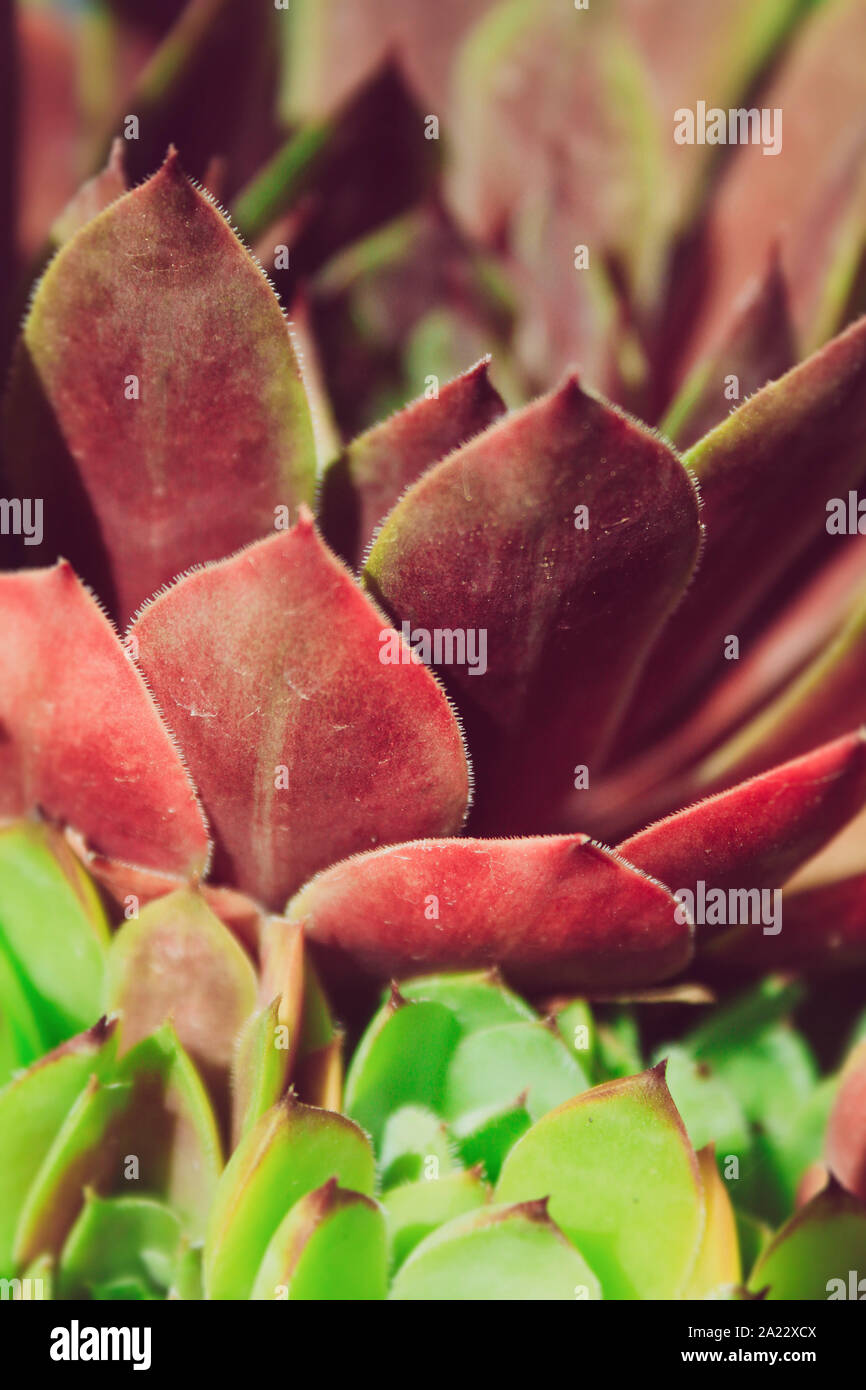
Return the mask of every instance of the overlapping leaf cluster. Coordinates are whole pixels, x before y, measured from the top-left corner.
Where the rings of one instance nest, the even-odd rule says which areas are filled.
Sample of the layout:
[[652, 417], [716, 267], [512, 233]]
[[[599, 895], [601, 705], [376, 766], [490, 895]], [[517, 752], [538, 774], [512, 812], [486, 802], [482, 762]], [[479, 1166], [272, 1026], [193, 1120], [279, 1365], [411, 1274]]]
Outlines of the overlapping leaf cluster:
[[[390, 6], [292, 5], [290, 17], [226, 0], [195, 0], [143, 18], [117, 3], [75, 22], [25, 4], [14, 11], [20, 81], [3, 87], [20, 116], [24, 155], [0, 174], [22, 196], [0, 252], [34, 291], [11, 353], [0, 428], [5, 495], [45, 502], [40, 536], [5, 536], [0, 591], [0, 1039], [9, 1189], [0, 1274], [40, 1277], [61, 1297], [439, 1297], [684, 1297], [733, 1286], [824, 1298], [827, 1280], [863, 1261], [863, 1055], [825, 1078], [767, 984], [698, 1027], [636, 1046], [631, 1014], [597, 1030], [584, 996], [641, 992], [689, 969], [716, 984], [793, 969], [838, 989], [838, 968], [861, 970], [866, 942], [865, 553], [861, 534], [828, 536], [826, 503], [860, 487], [866, 468], [862, 70], [852, 61], [866, 21], [862, 0], [705, 7], [668, 0], [571, 11], [559, 5]], [[704, 96], [731, 102], [754, 90], [789, 113], [781, 156], [671, 146], [668, 109]], [[692, 923], [675, 894], [783, 891], [783, 931]], [[356, 1027], [371, 981], [400, 981], [356, 1050], [343, 1097], [339, 1040], [317, 970]], [[409, 650], [412, 631], [485, 634], [485, 670], [445, 662], [433, 672]], [[492, 967], [533, 998], [573, 993], [555, 1028], [498, 982], [449, 972]], [[764, 1226], [787, 1218], [821, 1154], [833, 1176], [768, 1246]], [[69, 80], [73, 53], [107, 84], [84, 112]], [[221, 196], [293, 310], [290, 329], [271, 284], [207, 189]], [[437, 168], [426, 105], [441, 108], [445, 168]], [[97, 168], [78, 193], [48, 171]], [[370, 425], [412, 385], [428, 387], [415, 403]], [[574, 260], [576, 228], [592, 252], [586, 275]], [[403, 56], [375, 66], [396, 37]]]

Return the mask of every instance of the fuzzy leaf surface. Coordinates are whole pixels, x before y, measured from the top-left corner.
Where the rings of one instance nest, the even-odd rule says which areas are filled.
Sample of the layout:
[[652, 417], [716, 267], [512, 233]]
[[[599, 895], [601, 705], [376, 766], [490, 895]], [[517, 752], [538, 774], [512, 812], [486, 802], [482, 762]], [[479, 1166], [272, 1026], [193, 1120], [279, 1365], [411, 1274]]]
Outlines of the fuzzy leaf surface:
[[10, 479], [17, 480], [18, 494], [48, 498], [42, 552], [51, 562], [61, 550], [125, 621], [145, 599], [191, 565], [220, 558], [273, 529], [276, 508], [313, 500], [315, 454], [309, 410], [287, 323], [265, 278], [216, 206], [187, 180], [172, 152], [159, 172], [83, 227], [59, 252], [40, 283], [20, 338], [4, 409], [4, 447]]
[[[311, 941], [328, 950], [336, 968], [347, 955], [379, 977], [400, 976], [418, 968], [457, 969], [499, 964], [507, 977], [548, 987], [647, 983], [673, 973], [688, 961], [691, 949], [690, 926], [675, 919], [676, 905], [667, 889], [582, 835], [506, 840], [417, 841], [360, 856], [323, 872], [292, 900], [287, 915], [304, 924]], [[438, 917], [428, 916], [435, 902]]]
[[468, 798], [469, 776], [458, 724], [430, 673], [417, 663], [386, 665], [379, 660], [387, 623], [320, 539], [306, 514], [291, 531], [279, 532], [223, 562], [188, 575], [150, 604], [131, 628], [150, 687], [170, 714], [212, 826], [216, 845], [214, 878], [240, 887], [276, 910], [312, 874], [335, 860], [402, 835], [449, 834], [461, 824]]
[[476, 771], [478, 799], [474, 823], [489, 833], [515, 833], [549, 827], [555, 805], [572, 789], [575, 763], [597, 769], [604, 759], [651, 642], [689, 580], [699, 547], [698, 494], [680, 461], [659, 438], [569, 380], [555, 392], [506, 417], [424, 475], [399, 502], [380, 530], [364, 571], [367, 585], [396, 619], [431, 634], [475, 631], [477, 644], [486, 642], [486, 658], [473, 663], [456, 664], [461, 648], [442, 649], [440, 671], [458, 698]]
[[0, 813], [5, 818], [30, 814], [34, 808], [78, 831], [100, 852], [126, 863], [187, 877], [203, 872], [210, 851], [206, 827], [185, 768], [142, 678], [123, 650], [107, 618], [64, 561], [52, 569], [0, 575], [0, 641], [5, 657], [0, 673]]

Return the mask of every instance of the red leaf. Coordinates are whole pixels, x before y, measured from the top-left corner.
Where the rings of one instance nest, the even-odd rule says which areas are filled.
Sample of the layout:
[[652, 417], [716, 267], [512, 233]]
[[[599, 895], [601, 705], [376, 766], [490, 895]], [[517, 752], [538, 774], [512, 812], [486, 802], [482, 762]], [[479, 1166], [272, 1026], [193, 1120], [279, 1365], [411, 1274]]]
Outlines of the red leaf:
[[824, 294], [839, 289], [826, 283], [834, 272], [846, 223], [860, 209], [858, 233], [862, 234], [863, 180], [866, 168], [866, 85], [862, 57], [866, 36], [866, 12], [860, 0], [846, 0], [818, 8], [798, 33], [773, 83], [761, 93], [761, 108], [783, 111], [782, 150], [769, 158], [760, 144], [748, 144], [737, 150], [728, 165], [714, 203], [708, 231], [708, 265], [703, 286], [707, 304], [695, 334], [694, 355], [699, 356], [718, 340], [731, 316], [731, 306], [760, 262], [778, 240], [787, 283], [791, 288], [793, 316], [800, 338], [812, 346]]
[[406, 5], [405, 0], [376, 0], [358, 5], [356, 0], [330, 0], [325, 4], [305, 6], [293, 20], [293, 36], [285, 92], [289, 117], [328, 114], [391, 52], [399, 51], [416, 90], [433, 103], [447, 100], [455, 55], [462, 35], [496, 0], [439, 0], [434, 8], [421, 4]]
[[76, 232], [128, 191], [124, 156], [125, 142], [120, 137], [114, 141], [105, 167], [80, 187], [52, 225], [50, 235], [51, 248], [55, 249], [69, 241]]
[[119, 1032], [121, 1052], [125, 1052], [170, 1020], [184, 1049], [188, 1052], [207, 1084], [226, 1109], [229, 1073], [237, 1035], [256, 1004], [256, 975], [249, 957], [196, 890], [180, 889], [147, 905], [138, 917], [125, 922], [113, 938], [108, 956], [106, 992], [109, 1008], [122, 1014]]
[[[143, 870], [95, 854], [80, 837], [69, 832], [67, 838], [90, 875], [113, 901], [119, 910], [115, 915], [116, 920], [127, 916], [127, 909], [135, 905], [136, 909], [187, 886], [185, 881], [175, 876]], [[263, 908], [252, 899], [234, 889], [203, 883], [198, 885], [198, 893], [210, 909], [232, 932], [252, 956], [257, 952], [265, 917]], [[134, 904], [129, 902], [130, 897], [136, 900]]]
[[146, 868], [186, 877], [203, 873], [209, 849], [205, 824], [181, 759], [138, 672], [124, 652], [108, 620], [65, 562], [52, 569], [0, 576], [0, 800], [0, 814], [11, 817], [40, 809], [47, 815], [76, 829], [101, 853]]
[[[368, 559], [364, 578], [391, 613], [428, 632], [474, 630], [477, 644], [486, 633], [487, 668], [453, 665], [446, 672], [465, 716], [479, 792], [478, 825], [495, 832], [545, 829], [573, 782], [576, 763], [599, 771], [649, 646], [689, 579], [699, 544], [698, 502], [692, 481], [677, 458], [656, 435], [568, 380], [559, 390], [510, 415], [428, 472], [402, 499], [383, 525]], [[578, 508], [587, 508], [588, 529], [578, 529]]]
[[772, 970], [861, 967], [866, 961], [866, 877], [864, 873], [802, 892], [785, 891], [783, 901], [783, 931], [777, 936], [756, 935], [753, 929], [736, 929], [713, 941], [707, 958], [721, 971], [739, 976]]
[[322, 497], [323, 531], [330, 545], [354, 567], [358, 567], [377, 526], [396, 503], [406, 488], [428, 469], [491, 424], [506, 408], [487, 376], [487, 358], [461, 376], [443, 386], [437, 397], [421, 398], [355, 439], [330, 465], [324, 479]]
[[796, 756], [820, 738], [834, 737], [857, 721], [866, 721], [866, 587], [862, 584], [842, 626], [828, 640], [803, 670], [751, 720], [710, 754], [693, 774], [698, 786], [723, 785], [763, 769], [769, 763]]
[[303, 923], [312, 941], [329, 950], [336, 965], [344, 955], [379, 977], [402, 976], [422, 970], [500, 966], [509, 978], [536, 987], [638, 985], [665, 978], [687, 964], [690, 954], [690, 928], [675, 921], [676, 906], [666, 888], [582, 835], [514, 840], [454, 839], [403, 844], [353, 858], [321, 873], [289, 905], [288, 916]]
[[390, 58], [330, 121], [303, 128], [281, 148], [232, 204], [232, 214], [245, 237], [256, 240], [303, 196], [303, 208], [290, 243], [292, 284], [298, 275], [308, 276], [341, 249], [412, 206], [431, 185], [436, 169], [437, 143], [425, 137], [425, 121], [408, 89], [400, 65]]
[[[525, 319], [517, 350], [535, 379], [548, 380], [577, 361], [595, 386], [607, 382], [612, 281], [621, 281], [636, 301], [646, 303], [656, 283], [673, 212], [670, 168], [664, 157], [672, 137], [658, 122], [649, 76], [612, 6], [595, 5], [580, 15], [559, 0], [529, 5], [497, 6], [468, 36], [455, 71], [448, 195], [460, 221], [477, 239], [504, 245], [525, 275], [522, 298]], [[579, 247], [590, 248], [587, 264], [575, 259]]]
[[142, 6], [136, 4], [135, 29], [127, 25], [121, 30], [114, 60], [124, 69], [110, 124], [102, 133], [105, 151], [112, 137], [123, 132], [127, 113], [135, 113], [139, 120], [138, 138], [128, 141], [128, 159], [132, 182], [145, 178], [156, 165], [171, 141], [183, 149], [186, 166], [197, 180], [203, 178], [212, 156], [224, 156], [232, 189], [249, 163], [256, 167], [278, 137], [274, 108], [277, 93], [279, 26], [285, 16], [274, 14], [275, 5], [250, 5], [247, 0], [187, 0], [153, 26], [163, 32], [143, 35]]
[[273, 535], [223, 562], [189, 574], [147, 606], [131, 630], [138, 640], [141, 664], [156, 695], [171, 715], [212, 823], [216, 845], [214, 877], [241, 888], [275, 909], [306, 879], [336, 858], [409, 834], [447, 834], [459, 827], [468, 799], [468, 772], [457, 723], [429, 672], [416, 664], [384, 665], [380, 660], [387, 623], [320, 540], [306, 514], [291, 531]]
[[688, 452], [684, 460], [694, 470], [701, 488], [706, 544], [695, 580], [654, 652], [632, 706], [640, 730], [645, 731], [677, 700], [687, 709], [693, 687], [727, 666], [724, 652], [727, 635], [742, 635], [742, 627], [810, 543], [825, 531], [827, 501], [853, 487], [866, 468], [866, 317], [775, 383], [759, 391]]
[[773, 888], [782, 885], [795, 869], [825, 845], [866, 803], [866, 738], [862, 730], [813, 751], [805, 756], [661, 820], [618, 845], [618, 852], [637, 866], [675, 888], [692, 890], [701, 878], [710, 888]]
[[718, 424], [732, 410], [731, 399], [725, 395], [732, 376], [736, 378], [736, 401], [745, 400], [768, 382], [780, 377], [794, 365], [798, 355], [788, 307], [788, 292], [777, 254], [772, 254], [766, 274], [749, 282], [738, 305], [738, 313], [716, 351], [697, 365], [674, 402], [661, 426], [662, 433], [674, 440], [680, 449], [689, 447]]
[[221, 557], [273, 527], [276, 506], [293, 507], [313, 494], [315, 457], [309, 413], [286, 322], [266, 281], [217, 208], [185, 178], [173, 153], [157, 174], [84, 227], [56, 256], [40, 285], [23, 329], [6, 403], [4, 444], [17, 495], [46, 497], [44, 549], [52, 560], [60, 548], [124, 616], [189, 564]]
[[[644, 755], [626, 763], [592, 791], [590, 822], [595, 833], [606, 839], [617, 839], [710, 790], [719, 790], [718, 777], [713, 787], [696, 781], [694, 767], [698, 759], [790, 681], [793, 689], [806, 663], [841, 630], [866, 582], [866, 536], [854, 539], [801, 590], [760, 637], [750, 643], [739, 661], [731, 662], [729, 674], [719, 680], [702, 703], [664, 739], [650, 746]], [[822, 707], [810, 726], [798, 731], [799, 747], [787, 743], [777, 755], [759, 719], [754, 725], [761, 730], [754, 742], [758, 765], [746, 771], [757, 772], [809, 749], [833, 733], [847, 730], [856, 716], [856, 704], [846, 703], [844, 694], [830, 709], [831, 724], [826, 723], [827, 709]], [[573, 823], [588, 823], [586, 793], [575, 792], [569, 812]], [[733, 762], [733, 777], [726, 770], [723, 785], [735, 783], [744, 776]], [[813, 702], [821, 703], [822, 684], [810, 689]], [[566, 817], [562, 828], [571, 828]]]
[[39, 250], [52, 220], [76, 189], [78, 98], [76, 86], [75, 30], [68, 16], [18, 4], [15, 9], [20, 57], [19, 114], [20, 142], [18, 160], [19, 241], [22, 252], [29, 257]]

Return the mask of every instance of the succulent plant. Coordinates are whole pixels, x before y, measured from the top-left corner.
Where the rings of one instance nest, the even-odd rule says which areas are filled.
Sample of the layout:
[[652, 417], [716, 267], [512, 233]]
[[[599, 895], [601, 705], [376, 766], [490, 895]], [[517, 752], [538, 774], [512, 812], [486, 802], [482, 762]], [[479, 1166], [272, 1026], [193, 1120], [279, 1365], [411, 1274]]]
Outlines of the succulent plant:
[[[78, 20], [26, 4], [13, 8], [22, 79], [7, 85], [33, 165], [8, 157], [0, 182], [23, 195], [0, 254], [32, 293], [10, 356], [0, 421], [3, 478], [0, 637], [0, 1169], [13, 1175], [0, 1219], [0, 1279], [38, 1279], [58, 1298], [550, 1298], [819, 1297], [866, 1256], [866, 1095], [856, 993], [866, 959], [866, 555], [858, 490], [866, 471], [862, 65], [848, 66], [866, 22], [861, 0], [704, 7], [678, 0], [578, 8], [506, 3], [445, 6], [431, 38], [424, 6], [292, 5], [291, 10], [203, 0], [136, 18], [120, 0]], [[672, 141], [671, 110], [753, 93], [788, 120], [777, 159], [751, 144], [720, 165], [706, 145]], [[75, 53], [97, 85], [84, 112], [68, 81]], [[800, 1025], [799, 1008], [835, 1016], [835, 1036]], [[74, 164], [91, 178], [77, 191], [49, 173]], [[117, 91], [95, 43], [114, 45]], [[813, 187], [816, 137], [832, 152]], [[343, 1031], [358, 1043], [343, 1087]], [[369, 1023], [376, 988], [392, 979], [393, 991]], [[682, 54], [665, 43], [672, 25], [690, 36]], [[722, 997], [694, 1028], [682, 1013]]]
[[809, 1043], [791, 1024], [792, 986], [770, 981], [753, 988], [667, 1049], [669, 1061], [635, 1072], [641, 1065], [634, 1010], [569, 1001], [544, 1018], [491, 972], [423, 976], [393, 988], [359, 1041], [346, 1080], [342, 1114], [303, 1103], [277, 1072], [278, 1007], [264, 1010], [245, 1031], [235, 1070], [233, 1152], [224, 1169], [218, 1120], [198, 1073], [170, 1023], [130, 1046], [122, 1042], [123, 1024], [101, 1022], [37, 1062], [0, 1093], [0, 1145], [8, 1189], [0, 1219], [0, 1254], [47, 1296], [78, 1299], [439, 1300], [707, 1299], [847, 1297], [848, 1270], [860, 1268], [866, 1246], [863, 1113], [864, 1044], [856, 1042], [840, 1075], [820, 1077]]

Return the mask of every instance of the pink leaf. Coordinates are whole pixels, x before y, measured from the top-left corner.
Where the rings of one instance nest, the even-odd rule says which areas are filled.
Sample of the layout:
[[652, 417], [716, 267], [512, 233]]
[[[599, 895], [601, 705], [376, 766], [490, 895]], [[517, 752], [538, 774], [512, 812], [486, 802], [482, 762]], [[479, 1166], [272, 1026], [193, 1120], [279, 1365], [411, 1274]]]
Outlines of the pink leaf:
[[209, 850], [206, 828], [190, 779], [140, 675], [123, 650], [109, 622], [65, 561], [50, 570], [0, 575], [0, 815], [12, 817], [38, 809], [81, 832], [98, 852], [138, 866], [188, 878], [203, 873]]

